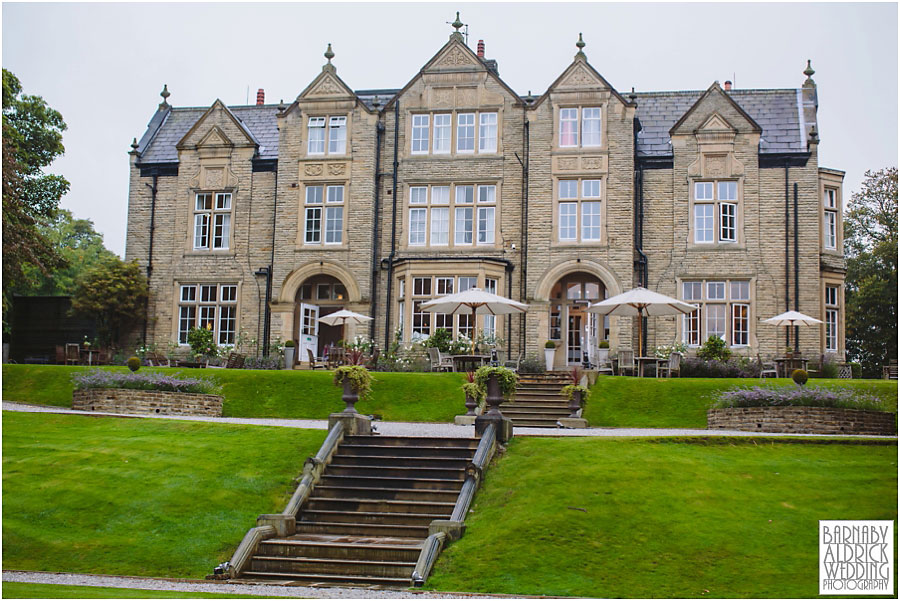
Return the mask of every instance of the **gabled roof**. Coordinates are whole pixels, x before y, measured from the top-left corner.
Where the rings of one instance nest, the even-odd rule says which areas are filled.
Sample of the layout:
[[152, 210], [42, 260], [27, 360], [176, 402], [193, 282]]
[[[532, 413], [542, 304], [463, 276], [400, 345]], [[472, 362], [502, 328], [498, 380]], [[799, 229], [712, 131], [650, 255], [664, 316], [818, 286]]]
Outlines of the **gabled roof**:
[[573, 61], [534, 103], [533, 106], [539, 106], [550, 95], [551, 91], [560, 86], [571, 74], [580, 69], [586, 69], [588, 74], [592, 75], [604, 85], [618, 99], [625, 105], [631, 106], [633, 104], [621, 95], [587, 60], [585, 55], [580, 51], [575, 57]]
[[[202, 124], [205, 119], [217, 109], [221, 109], [244, 134], [248, 140], [258, 147], [259, 143], [253, 134], [235, 114], [220, 100], [216, 99], [212, 105], [207, 110], [184, 135], [176, 144], [176, 149], [178, 149], [184, 144], [186, 139], [193, 134], [196, 129]], [[220, 132], [225, 136], [224, 132]]]
[[725, 92], [716, 81], [708, 88], [694, 104], [672, 127], [669, 132], [671, 136], [702, 104], [706, 99], [713, 95], [720, 95], [726, 99], [731, 106], [737, 110], [740, 115], [742, 115], [756, 132], [761, 133], [762, 129], [749, 114], [727, 94]]

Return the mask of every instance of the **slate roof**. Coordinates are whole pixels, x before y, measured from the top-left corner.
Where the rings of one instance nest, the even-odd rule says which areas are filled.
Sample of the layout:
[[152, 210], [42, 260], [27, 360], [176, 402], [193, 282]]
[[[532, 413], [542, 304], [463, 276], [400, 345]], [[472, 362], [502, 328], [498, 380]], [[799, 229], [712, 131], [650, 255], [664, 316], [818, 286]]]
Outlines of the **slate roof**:
[[[727, 93], [763, 128], [760, 145], [760, 154], [806, 152], [805, 136], [801, 129], [799, 90], [795, 89], [761, 90], [733, 90]], [[638, 155], [648, 157], [665, 157], [673, 155], [669, 139], [669, 130], [700, 97], [704, 91], [637, 92], [637, 112], [642, 128], [638, 135]], [[138, 146], [141, 163], [178, 163], [178, 155], [175, 146], [209, 107], [188, 107], [156, 112]], [[228, 107], [259, 143], [259, 159], [276, 159], [278, 155], [277, 105]], [[357, 90], [356, 95], [369, 109], [373, 108], [376, 96], [382, 107], [401, 90], [395, 89]]]
[[[798, 90], [792, 89], [762, 90], [733, 90], [727, 93], [739, 105], [763, 128], [760, 145], [760, 154], [794, 152], [806, 152], [805, 139], [800, 127], [800, 106], [798, 102]], [[637, 93], [637, 112], [642, 128], [638, 135], [638, 155], [643, 156], [672, 156], [669, 134], [669, 130], [700, 97], [704, 91], [663, 92]]]

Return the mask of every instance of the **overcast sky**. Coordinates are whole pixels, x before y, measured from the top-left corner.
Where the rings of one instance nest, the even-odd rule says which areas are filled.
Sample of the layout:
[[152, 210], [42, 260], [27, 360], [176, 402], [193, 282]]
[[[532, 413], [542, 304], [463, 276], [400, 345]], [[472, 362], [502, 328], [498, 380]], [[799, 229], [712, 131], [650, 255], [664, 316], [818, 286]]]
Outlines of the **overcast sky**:
[[209, 106], [218, 97], [231, 106], [255, 101], [256, 89], [265, 88], [267, 102], [292, 101], [320, 71], [327, 42], [332, 42], [338, 74], [354, 89], [403, 87], [448, 39], [457, 9], [468, 26], [470, 47], [485, 39], [487, 57], [499, 60], [500, 75], [516, 92], [542, 94], [572, 60], [579, 31], [583, 32], [588, 60], [619, 91], [703, 90], [716, 80], [734, 79], [736, 88], [795, 88], [801, 86], [807, 59], [812, 59], [819, 96], [820, 165], [845, 170], [845, 196], [858, 189], [865, 170], [897, 165], [898, 133], [898, 4], [713, 4], [488, 3], [476, 4], [217, 4], [22, 4], [2, 4], [2, 66], [19, 76], [26, 93], [40, 95], [62, 114], [68, 126], [64, 139], [66, 153], [49, 170], [63, 175], [73, 184], [61, 206], [93, 221], [112, 251], [124, 255], [128, 190], [128, 153], [132, 137], [140, 138], [161, 99], [158, 94], [167, 83], [173, 106]]

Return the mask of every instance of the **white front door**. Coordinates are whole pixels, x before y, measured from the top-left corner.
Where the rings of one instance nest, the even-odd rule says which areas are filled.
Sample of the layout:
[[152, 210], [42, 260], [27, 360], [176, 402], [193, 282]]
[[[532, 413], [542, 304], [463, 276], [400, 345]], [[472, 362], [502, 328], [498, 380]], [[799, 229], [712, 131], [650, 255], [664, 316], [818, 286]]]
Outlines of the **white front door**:
[[309, 357], [307, 350], [311, 351], [313, 357], [317, 356], [318, 336], [318, 326], [319, 306], [301, 303], [300, 312], [299, 346], [300, 352], [298, 359], [300, 361], [308, 361]]

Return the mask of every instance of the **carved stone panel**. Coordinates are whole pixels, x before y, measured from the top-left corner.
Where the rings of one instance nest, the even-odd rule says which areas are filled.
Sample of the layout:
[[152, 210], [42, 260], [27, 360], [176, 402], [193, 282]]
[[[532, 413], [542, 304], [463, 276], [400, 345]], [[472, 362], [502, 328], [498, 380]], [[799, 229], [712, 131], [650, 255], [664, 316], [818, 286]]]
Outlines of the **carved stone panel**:
[[599, 170], [603, 168], [603, 157], [582, 157], [582, 165], [583, 169], [588, 170]]
[[312, 163], [304, 165], [304, 175], [308, 176], [313, 177], [321, 176], [324, 172], [324, 168], [323, 164], [319, 163]]
[[454, 96], [454, 88], [435, 88], [433, 91], [434, 105], [443, 108], [449, 108], [453, 106]]
[[325, 76], [307, 95], [308, 97], [315, 96], [323, 96], [346, 95], [346, 90], [344, 90], [340, 83], [330, 76]]
[[599, 84], [599, 80], [584, 67], [579, 64], [559, 85], [562, 87], [595, 86]]
[[454, 47], [443, 57], [436, 63], [435, 67], [452, 67], [468, 65], [473, 65], [474, 63], [471, 57], [466, 54], [460, 47]]
[[477, 90], [474, 88], [465, 87], [467, 88], [457, 88], [457, 106], [462, 107], [473, 107], [477, 105]]
[[560, 170], [574, 170], [578, 168], [578, 157], [568, 157], [566, 158], [559, 158], [557, 163]]
[[726, 166], [726, 157], [723, 155], [707, 155], [705, 162], [705, 175], [709, 177], [723, 177], [728, 175]]
[[204, 168], [205, 177], [204, 188], [209, 189], [220, 189], [224, 187], [224, 168]]
[[346, 163], [329, 163], [328, 166], [328, 176], [336, 176], [343, 175], [346, 170]]

